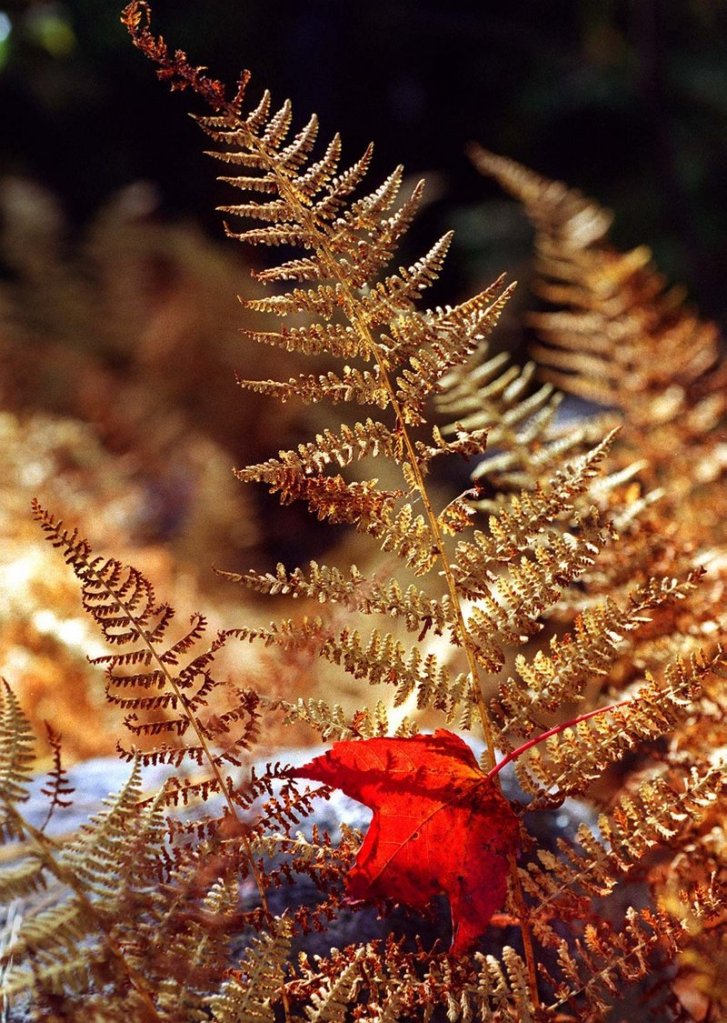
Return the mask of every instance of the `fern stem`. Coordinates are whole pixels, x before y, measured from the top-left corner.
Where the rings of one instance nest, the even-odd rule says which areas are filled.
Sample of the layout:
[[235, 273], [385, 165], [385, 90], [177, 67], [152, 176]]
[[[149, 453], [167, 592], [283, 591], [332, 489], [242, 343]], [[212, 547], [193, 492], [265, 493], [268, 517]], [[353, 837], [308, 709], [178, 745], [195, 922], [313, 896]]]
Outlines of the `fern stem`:
[[633, 701], [629, 699], [605, 706], [591, 711], [557, 725], [545, 732], [538, 735], [511, 751], [496, 764], [487, 774], [488, 779], [494, 779], [504, 766], [516, 759], [523, 753], [551, 737], [567, 729], [596, 716], [631, 704]]

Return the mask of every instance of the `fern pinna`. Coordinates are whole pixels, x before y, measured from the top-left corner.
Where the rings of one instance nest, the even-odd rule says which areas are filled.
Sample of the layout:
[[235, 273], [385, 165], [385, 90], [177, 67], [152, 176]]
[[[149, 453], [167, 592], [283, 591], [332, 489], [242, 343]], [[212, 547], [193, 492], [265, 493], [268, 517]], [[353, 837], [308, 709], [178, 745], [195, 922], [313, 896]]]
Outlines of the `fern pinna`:
[[[597, 592], [601, 558], [619, 542], [613, 523], [639, 517], [628, 510], [629, 470], [598, 478], [615, 438], [596, 439], [586, 430], [564, 443], [547, 437], [557, 400], [550, 391], [529, 393], [529, 376], [487, 358], [473, 369], [469, 358], [484, 348], [511, 290], [501, 279], [458, 307], [422, 308], [418, 301], [439, 272], [452, 238], [446, 234], [414, 265], [391, 270], [395, 250], [421, 203], [422, 185], [401, 200], [401, 167], [370, 192], [363, 189], [372, 149], [342, 170], [340, 137], [316, 151], [316, 117], [291, 136], [292, 106], [273, 108], [268, 93], [248, 111], [245, 73], [234, 96], [150, 31], [148, 4], [134, 0], [122, 15], [134, 41], [174, 89], [191, 89], [213, 108], [197, 120], [217, 148], [212, 154], [236, 171], [222, 179], [246, 195], [223, 211], [258, 223], [227, 234], [246, 242], [301, 250], [256, 276], [277, 289], [249, 306], [279, 318], [272, 327], [247, 333], [253, 342], [342, 361], [342, 367], [283, 380], [239, 381], [243, 387], [280, 399], [364, 406], [357, 419], [237, 473], [242, 482], [262, 482], [285, 503], [302, 500], [318, 518], [372, 537], [387, 557], [386, 574], [316, 564], [232, 575], [254, 591], [317, 600], [321, 614], [240, 628], [207, 641], [201, 616], [178, 639], [171, 639], [172, 615], [140, 572], [92, 555], [88, 543], [37, 506], [35, 515], [81, 581], [84, 605], [114, 648], [105, 661], [109, 699], [127, 712], [126, 723], [141, 748], [120, 745], [121, 756], [136, 762], [124, 808], [148, 848], [137, 877], [127, 859], [137, 844], [114, 835], [103, 870], [85, 846], [75, 846], [61, 879], [88, 902], [127, 979], [115, 983], [106, 973], [93, 995], [129, 1018], [308, 1021], [458, 1019], [505, 1021], [601, 1018], [620, 985], [645, 978], [655, 960], [676, 954], [688, 938], [688, 926], [659, 908], [627, 908], [614, 916], [597, 903], [659, 843], [674, 839], [716, 801], [722, 776], [708, 764], [676, 778], [657, 767], [555, 853], [531, 847], [520, 813], [499, 791], [498, 748], [517, 761], [518, 778], [531, 804], [551, 806], [581, 793], [626, 751], [649, 746], [688, 716], [706, 681], [722, 668], [720, 650], [674, 659], [657, 672], [634, 673], [618, 709], [600, 684], [650, 618], [688, 598], [699, 581], [699, 570], [670, 579], [643, 577], [607, 600], [585, 600], [567, 632], [559, 627], [573, 582], [585, 596]], [[377, 785], [405, 806], [412, 793], [423, 817], [409, 827], [395, 809], [388, 827], [398, 829], [391, 858], [417, 859], [412, 842], [453, 807], [492, 823], [491, 856], [508, 881], [508, 901], [495, 926], [516, 924], [517, 936], [497, 954], [473, 950], [487, 920], [479, 920], [453, 954], [395, 937], [290, 960], [291, 941], [341, 910], [344, 874], [360, 878], [364, 854], [378, 841], [375, 823], [360, 850], [358, 836], [346, 828], [338, 846], [318, 831], [291, 835], [291, 826], [312, 808], [312, 795], [295, 780], [305, 775], [369, 795]], [[233, 637], [292, 652], [311, 649], [354, 679], [382, 688], [386, 698], [348, 715], [324, 699], [265, 701], [264, 684], [220, 683], [212, 672], [216, 655]], [[339, 745], [304, 768], [247, 772], [264, 705], [312, 725]], [[63, 961], [63, 913], [55, 909], [38, 950], [22, 934], [10, 954], [27, 965], [14, 982], [18, 990], [35, 986], [45, 998], [71, 995], [52, 973]], [[492, 436], [501, 447], [484, 473], [507, 488], [483, 505], [483, 485], [444, 503], [427, 482], [435, 458], [483, 455]], [[305, 872], [322, 893], [319, 908], [297, 907], [275, 916], [268, 891]], [[417, 737], [419, 712], [485, 737], [482, 770], [462, 740], [447, 731]], [[453, 409], [463, 396], [474, 419], [440, 429], [427, 423], [431, 398]], [[136, 790], [139, 767], [162, 763], [171, 777], [152, 800]], [[590, 707], [569, 726], [548, 728], [548, 715], [587, 697]], [[350, 480], [343, 474], [368, 457], [386, 469], [387, 488], [373, 478]], [[433, 744], [449, 750], [439, 777], [411, 754]], [[10, 808], [22, 797], [23, 772], [13, 765], [6, 800]], [[363, 894], [396, 898], [382, 870]], [[688, 897], [702, 915], [710, 911], [711, 892], [696, 888]], [[408, 883], [398, 896], [419, 911], [428, 900]], [[454, 846], [445, 859], [464, 902]], [[239, 885], [252, 880], [256, 903], [240, 902]], [[12, 808], [13, 829], [41, 842]], [[431, 892], [450, 890], [424, 866]], [[15, 716], [5, 725], [8, 737], [24, 734]], [[347, 614], [345, 626], [326, 610], [336, 605]], [[535, 650], [534, 637], [548, 637], [548, 649]], [[115, 878], [115, 903], [102, 889]], [[478, 506], [491, 514], [475, 529]]]

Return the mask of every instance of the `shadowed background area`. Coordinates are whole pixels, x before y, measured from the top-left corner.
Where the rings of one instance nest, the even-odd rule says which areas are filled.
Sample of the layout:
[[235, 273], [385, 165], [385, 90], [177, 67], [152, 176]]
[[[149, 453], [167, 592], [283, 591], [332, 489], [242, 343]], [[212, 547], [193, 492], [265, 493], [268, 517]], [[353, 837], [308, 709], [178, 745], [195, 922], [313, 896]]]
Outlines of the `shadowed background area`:
[[[402, 160], [411, 174], [431, 173], [436, 227], [459, 226], [461, 248], [448, 271], [461, 291], [491, 265], [501, 269], [527, 252], [527, 232], [493, 188], [468, 167], [462, 148], [471, 139], [582, 189], [617, 211], [616, 243], [651, 245], [666, 275], [686, 283], [705, 315], [724, 317], [727, 295], [720, 276], [727, 254], [727, 209], [724, 168], [727, 151], [727, 8], [716, 0], [556, 0], [544, 5], [521, 0], [499, 5], [460, 0], [379, 0], [343, 4], [335, 0], [159, 0], [154, 6], [156, 28], [223, 79], [232, 82], [241, 66], [253, 70], [253, 90], [268, 85], [276, 98], [293, 97], [299, 119], [317, 110], [325, 137], [339, 129], [352, 158], [374, 137], [380, 173]], [[1, 173], [31, 177], [57, 195], [73, 224], [83, 224], [112, 192], [141, 179], [155, 184], [161, 216], [195, 218], [215, 228], [213, 171], [201, 155], [197, 130], [183, 117], [184, 99], [174, 105], [133, 50], [118, 22], [119, 0], [66, 0], [62, 2], [5, 2], [0, 4]]]

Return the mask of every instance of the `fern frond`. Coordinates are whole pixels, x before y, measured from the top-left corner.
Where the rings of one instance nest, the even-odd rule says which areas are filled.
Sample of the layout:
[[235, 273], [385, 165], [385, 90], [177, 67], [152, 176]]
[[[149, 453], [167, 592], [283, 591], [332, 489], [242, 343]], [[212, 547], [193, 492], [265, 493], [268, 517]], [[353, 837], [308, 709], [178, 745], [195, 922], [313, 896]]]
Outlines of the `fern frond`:
[[455, 711], [468, 692], [467, 677], [463, 674], [455, 676], [431, 653], [424, 657], [417, 647], [408, 648], [389, 634], [374, 630], [364, 643], [357, 630], [344, 629], [334, 638], [327, 639], [320, 649], [321, 656], [342, 667], [356, 678], [364, 678], [372, 685], [384, 683], [395, 686], [394, 707], [403, 704], [411, 694], [416, 694], [418, 708], [430, 707], [446, 712], [448, 721], [453, 720]]
[[623, 925], [618, 927], [602, 922], [586, 925], [584, 937], [576, 942], [577, 957], [573, 955], [566, 942], [562, 941], [558, 953], [558, 964], [566, 980], [568, 992], [555, 1003], [554, 1008], [583, 998], [591, 1011], [603, 1015], [614, 998], [618, 996], [624, 984], [630, 985], [648, 975], [654, 968], [654, 961], [660, 953], [666, 960], [674, 957], [687, 937], [681, 925], [663, 913], [630, 907], [626, 912]]
[[27, 856], [18, 863], [12, 866], [3, 866], [0, 870], [0, 903], [7, 905], [14, 899], [21, 899], [43, 889], [46, 884], [46, 878], [43, 871], [44, 863], [35, 856]]
[[501, 1021], [535, 1021], [535, 1007], [529, 995], [527, 968], [521, 956], [511, 946], [503, 947], [501, 960], [493, 955], [476, 954], [475, 959], [477, 968], [476, 981], [465, 988], [469, 997], [464, 1005], [469, 1011], [454, 1018], [466, 1020], [474, 1009], [479, 1018], [487, 1023], [497, 1023]]
[[70, 785], [66, 769], [62, 763], [61, 754], [61, 744], [62, 736], [54, 730], [50, 724], [46, 721], [46, 731], [48, 742], [52, 750], [53, 766], [49, 773], [48, 780], [45, 786], [40, 789], [41, 793], [50, 799], [46, 818], [40, 830], [45, 829], [53, 813], [56, 808], [65, 809], [72, 805], [72, 800], [67, 798], [75, 793], [75, 787]]
[[587, 683], [598, 677], [606, 678], [619, 652], [640, 627], [651, 620], [648, 612], [669, 603], [684, 600], [695, 587], [694, 577], [688, 576], [686, 580], [653, 580], [630, 595], [627, 605], [622, 607], [609, 598], [604, 602], [586, 609], [575, 617], [572, 632], [551, 637], [547, 652], [539, 650], [530, 658], [518, 653], [514, 662], [519, 679], [509, 678], [499, 687], [498, 700], [501, 710], [498, 714], [504, 726], [528, 731], [535, 726], [535, 720], [541, 711], [555, 711], [562, 703], [580, 697]]
[[370, 371], [366, 370], [362, 371], [354, 367], [344, 366], [342, 373], [338, 374], [332, 371], [319, 375], [301, 375], [286, 382], [272, 381], [255, 381], [238, 379], [238, 385], [255, 393], [274, 397], [283, 402], [296, 398], [308, 403], [315, 403], [329, 401], [334, 404], [353, 402], [363, 405], [373, 405], [383, 409], [390, 405], [390, 397], [377, 369]]
[[110, 803], [108, 809], [92, 818], [81, 830], [79, 838], [70, 844], [64, 852], [62, 863], [82, 882], [87, 893], [110, 900], [117, 896], [124, 881], [125, 867], [130, 866], [125, 859], [130, 855], [127, 846], [128, 835], [140, 826], [138, 805], [142, 795], [140, 764], [136, 763], [126, 784]]
[[678, 659], [666, 667], [662, 682], [647, 673], [645, 683], [626, 705], [614, 710], [611, 715], [594, 718], [547, 740], [544, 752], [535, 748], [520, 759], [516, 766], [517, 777], [526, 790], [540, 795], [546, 789], [565, 795], [585, 791], [589, 783], [610, 764], [638, 742], [649, 741], [667, 733], [684, 717], [700, 693], [702, 682], [721, 662], [722, 654], [718, 651], [710, 657], [693, 655], [688, 661]]
[[270, 483], [270, 492], [279, 492], [281, 504], [286, 505], [298, 500], [306, 501], [310, 510], [320, 520], [328, 519], [331, 523], [338, 524], [344, 523], [354, 525], [358, 531], [369, 532], [373, 524], [382, 518], [385, 510], [391, 509], [397, 499], [403, 496], [403, 491], [386, 491], [378, 489], [376, 480], [359, 481], [348, 483], [340, 476], [307, 475], [299, 469], [291, 468], [278, 474], [274, 483]]
[[284, 979], [284, 969], [291, 942], [290, 929], [281, 921], [277, 932], [252, 941], [241, 960], [220, 991], [209, 998], [208, 1006], [216, 1023], [274, 1023], [277, 1017], [274, 1003], [279, 1002]]
[[[289, 651], [318, 653], [358, 679], [394, 685], [392, 703], [414, 702], [445, 713], [479, 714], [491, 768], [495, 747], [511, 727], [531, 729], [536, 714], [583, 692], [587, 681], [611, 668], [623, 637], [643, 626], [642, 613], [669, 603], [668, 587], [642, 593], [631, 606], [614, 601], [594, 609], [599, 580], [596, 558], [615, 534], [607, 522], [618, 516], [627, 529], [647, 499], [637, 482], [627, 512], [618, 503], [636, 469], [617, 466], [598, 491], [592, 477], [610, 441], [594, 448], [590, 427], [567, 439], [554, 422], [558, 400], [550, 385], [535, 388], [532, 369], [508, 370], [501, 359], [486, 360], [477, 370], [465, 365], [481, 342], [487, 342], [509, 292], [502, 281], [455, 308], [418, 309], [419, 294], [435, 280], [451, 240], [447, 234], [408, 267], [392, 266], [396, 247], [422, 200], [421, 184], [402, 200], [401, 167], [372, 189], [363, 188], [372, 152], [342, 171], [338, 135], [315, 160], [316, 120], [311, 118], [296, 135], [289, 102], [275, 111], [267, 94], [251, 112], [245, 106], [246, 75], [234, 97], [149, 32], [147, 4], [134, 0], [125, 14], [133, 38], [175, 88], [191, 88], [210, 103], [214, 113], [199, 120], [225, 163], [243, 172], [227, 182], [244, 193], [225, 213], [250, 221], [228, 234], [247, 242], [299, 249], [259, 277], [281, 290], [250, 304], [254, 312], [306, 317], [309, 325], [253, 332], [253, 340], [308, 354], [332, 356], [345, 364], [285, 380], [240, 381], [245, 387], [280, 399], [373, 405], [383, 410], [382, 418], [331, 431], [241, 473], [241, 478], [264, 482], [285, 501], [304, 499], [316, 515], [359, 527], [414, 574], [439, 584], [440, 596], [318, 566], [239, 575], [238, 580], [253, 589], [339, 604], [350, 611], [401, 616], [410, 632], [445, 634], [463, 656], [462, 672], [380, 627], [364, 632], [316, 616], [239, 629], [235, 634]], [[550, 1012], [539, 1004], [535, 959], [520, 878], [511, 861], [512, 900], [523, 936], [523, 956], [508, 948], [500, 961], [484, 960], [482, 992], [461, 986], [471, 966], [395, 956], [389, 944], [330, 954], [308, 977], [303, 964], [285, 991], [308, 996], [308, 1020], [341, 1020], [367, 1012], [362, 998], [375, 991], [389, 1011], [403, 993], [405, 1013], [415, 1019], [412, 992], [431, 994], [422, 1004], [443, 1007], [451, 1019], [536, 1020]], [[606, 719], [591, 717], [521, 759], [520, 771], [526, 790], [539, 796], [585, 790], [590, 780], [627, 749], [661, 735], [688, 712], [711, 665], [695, 657], [649, 675], [634, 702]], [[482, 688], [481, 673], [498, 674], [512, 651], [544, 628], [573, 622], [573, 602], [582, 608], [569, 640], [557, 632], [548, 658], [516, 664], [521, 683], [503, 686], [499, 705], [503, 728], [496, 728]], [[384, 704], [351, 715], [321, 700], [277, 705], [318, 727], [324, 736], [367, 736], [388, 732], [392, 717]], [[642, 976], [646, 953], [653, 947], [645, 916], [629, 918], [614, 971], [600, 962], [598, 926], [589, 918], [582, 948], [606, 986], [619, 976]], [[477, 492], [441, 504], [424, 481], [432, 460], [442, 454], [480, 454], [487, 444]], [[602, 237], [603, 218], [552, 193], [549, 200], [568, 208], [563, 236], [590, 245]], [[379, 491], [373, 479], [351, 483], [337, 472], [370, 454], [384, 458], [399, 475]], [[264, 812], [285, 833], [312, 804], [308, 793], [297, 796], [283, 787]], [[489, 532], [468, 533], [470, 507], [503, 479], [516, 494], [493, 502]], [[554, 997], [581, 997], [589, 1013], [599, 1005], [597, 991], [572, 975], [563, 945], [562, 981]], [[439, 394], [454, 423], [425, 437], [426, 399]], [[175, 734], [164, 722], [165, 712], [180, 713], [172, 702], [153, 709], [154, 719], [129, 720], [139, 733]], [[195, 724], [199, 741], [188, 747], [193, 760], [218, 733], [212, 720]], [[556, 282], [549, 296], [580, 300], [581, 281]], [[228, 795], [236, 806], [248, 810], [264, 781]], [[636, 552], [642, 583], [656, 574], [645, 546]], [[581, 579], [582, 597], [562, 601], [563, 588]], [[558, 935], [541, 919], [538, 934], [553, 948]], [[249, 828], [250, 849], [264, 846], [260, 825]], [[689, 329], [673, 346], [690, 357]], [[584, 368], [601, 365], [598, 339]], [[180, 802], [196, 793], [194, 781], [177, 792]], [[574, 862], [573, 885], [589, 865]], [[622, 262], [617, 271], [625, 280], [632, 270]], [[160, 665], [140, 660], [140, 672]], [[173, 756], [164, 745], [153, 756]], [[639, 296], [653, 295], [653, 280]], [[625, 569], [621, 585], [634, 582]], [[675, 599], [687, 584], [674, 584]], [[199, 835], [212, 835], [205, 821]]]
[[474, 531], [474, 543], [459, 543], [455, 554], [460, 574], [466, 571], [466, 565], [475, 563], [478, 559], [483, 563], [511, 561], [529, 547], [546, 526], [556, 521], [564, 519], [575, 510], [574, 498], [586, 492], [592, 479], [597, 474], [599, 465], [609, 452], [614, 436], [613, 432], [584, 456], [558, 470], [553, 479], [546, 484], [537, 484], [534, 492], [525, 491], [508, 498], [488, 520], [489, 532]]
[[721, 476], [720, 459], [714, 457], [715, 434], [727, 416], [724, 367], [720, 365], [720, 341], [717, 329], [684, 306], [681, 291], [668, 288], [651, 263], [651, 253], [643, 246], [624, 254], [616, 251], [607, 240], [612, 215], [562, 183], [550, 181], [511, 161], [476, 148], [472, 151], [475, 164], [521, 201], [536, 230], [538, 292], [554, 309], [531, 316], [541, 340], [532, 350], [546, 378], [564, 390], [625, 411], [625, 441], [641, 454], [647, 454], [656, 475], [668, 477], [676, 491], [693, 489], [697, 464], [702, 475]]
[[235, 475], [242, 482], [263, 482], [273, 487], [286, 480], [291, 472], [302, 473], [320, 473], [334, 463], [343, 468], [360, 459], [384, 455], [394, 459], [400, 458], [402, 453], [402, 438], [383, 423], [368, 419], [363, 423], [357, 422], [351, 427], [342, 423], [337, 434], [327, 430], [316, 435], [315, 440], [298, 446], [297, 450], [281, 451], [278, 456], [258, 465], [251, 465], [236, 471]]
[[541, 616], [559, 599], [563, 588], [584, 573], [593, 564], [598, 553], [610, 536], [594, 512], [584, 523], [578, 523], [581, 532], [560, 534], [550, 529], [547, 534], [547, 542], [534, 547], [533, 560], [522, 556], [517, 563], [509, 564], [504, 574], [498, 577], [478, 558], [461, 559], [457, 580], [458, 588], [472, 600], [466, 623], [468, 633], [474, 645], [478, 659], [489, 672], [498, 672], [504, 665], [506, 647], [521, 645], [542, 629]]
[[281, 563], [277, 564], [275, 573], [260, 573], [253, 570], [243, 573], [220, 572], [222, 576], [261, 593], [286, 595], [294, 598], [313, 599], [323, 603], [341, 604], [351, 611], [357, 611], [367, 615], [379, 614], [399, 619], [409, 631], [420, 631], [420, 639], [431, 630], [434, 635], [441, 635], [452, 619], [446, 595], [439, 599], [431, 597], [412, 583], [404, 590], [396, 579], [381, 580], [363, 575], [355, 565], [350, 566], [347, 574], [338, 569], [311, 561], [306, 571], [298, 567], [289, 573]]
[[18, 832], [13, 814], [8, 811], [17, 803], [29, 799], [28, 786], [32, 776], [31, 766], [35, 758], [34, 738], [30, 724], [10, 686], [3, 678], [0, 687], [0, 842], [22, 837]]
[[310, 995], [310, 1004], [306, 1009], [307, 1023], [343, 1023], [347, 1009], [362, 977], [361, 962], [367, 954], [367, 946], [361, 946], [354, 952], [348, 964], [335, 979], [326, 979], [320, 987]]
[[140, 772], [137, 764], [126, 785], [110, 803], [109, 808], [85, 826], [79, 839], [60, 853], [56, 853], [42, 833], [26, 824], [25, 830], [34, 847], [35, 859], [67, 889], [57, 903], [28, 916], [22, 921], [15, 939], [4, 952], [4, 959], [12, 964], [4, 980], [4, 990], [10, 997], [31, 990], [59, 993], [88, 991], [94, 980], [100, 984], [115, 982], [124, 990], [130, 984], [152, 1018], [157, 1018], [152, 1006], [148, 988], [117, 944], [114, 932], [119, 923], [121, 905], [125, 903], [135, 882], [144, 883], [144, 858], [153, 854], [161, 841], [162, 825], [156, 806], [142, 812], [137, 805], [140, 792]]
[[621, 878], [640, 864], [649, 849], [672, 841], [686, 826], [695, 827], [719, 798], [724, 788], [724, 778], [719, 770], [713, 769], [700, 773], [694, 771], [686, 780], [686, 787], [679, 792], [663, 777], [644, 781], [634, 792], [620, 796], [609, 812], [598, 815], [598, 834], [585, 824], [580, 825], [575, 838], [579, 850], [561, 839], [558, 843], [558, 855], [543, 849], [537, 849], [535, 860], [522, 869], [524, 890], [535, 899], [534, 914], [554, 917], [578, 910], [571, 903], [583, 897], [585, 911], [590, 911], [593, 897], [610, 893]]
[[[324, 741], [355, 738], [360, 734], [358, 729], [349, 721], [343, 708], [339, 704], [331, 705], [327, 700], [301, 697], [293, 703], [289, 701], [281, 701], [281, 706], [285, 709], [288, 721], [296, 720], [304, 722], [316, 730]], [[370, 719], [370, 713], [366, 711], [366, 721]]]
[[[208, 625], [203, 615], [193, 614], [188, 630], [175, 640], [167, 636], [175, 612], [168, 604], [158, 604], [151, 583], [141, 572], [116, 560], [93, 556], [90, 546], [76, 531], [69, 532], [35, 501], [34, 514], [52, 544], [60, 549], [81, 583], [83, 607], [99, 625], [107, 641], [119, 650], [93, 660], [106, 668], [108, 698], [129, 710], [124, 723], [136, 736], [169, 734], [176, 740], [148, 750], [127, 750], [119, 743], [120, 754], [131, 763], [138, 756], [144, 764], [166, 763], [179, 767], [185, 759], [210, 769], [212, 777], [200, 791], [218, 792], [229, 798], [222, 770], [223, 761], [238, 765], [238, 754], [254, 745], [258, 729], [257, 695], [248, 691], [236, 690], [233, 703], [217, 713], [207, 710], [211, 693], [225, 687], [211, 674], [211, 666], [227, 638], [221, 634], [200, 649]], [[195, 742], [184, 741], [188, 732], [194, 733]], [[216, 741], [222, 748], [216, 752], [212, 746]], [[140, 710], [148, 717], [139, 720]]]

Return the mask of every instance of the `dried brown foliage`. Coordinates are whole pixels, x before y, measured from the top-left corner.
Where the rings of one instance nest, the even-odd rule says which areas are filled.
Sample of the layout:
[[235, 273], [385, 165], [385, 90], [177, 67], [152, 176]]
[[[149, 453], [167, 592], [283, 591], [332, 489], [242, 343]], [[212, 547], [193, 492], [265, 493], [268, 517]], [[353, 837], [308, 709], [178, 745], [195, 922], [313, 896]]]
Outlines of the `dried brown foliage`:
[[[286, 504], [301, 501], [325, 524], [344, 525], [385, 554], [384, 571], [320, 563], [228, 574], [251, 591], [301, 600], [317, 611], [209, 634], [203, 614], [175, 633], [171, 605], [157, 599], [147, 573], [93, 553], [87, 540], [36, 504], [35, 516], [80, 583], [84, 607], [111, 648], [102, 656], [109, 699], [126, 714], [121, 756], [134, 762], [129, 785], [72, 843], [60, 848], [22, 815], [30, 777], [32, 731], [11, 689], [5, 691], [0, 722], [0, 785], [3, 836], [22, 853], [0, 876], [4, 899], [27, 898], [49, 882], [63, 890], [51, 907], [20, 925], [4, 957], [6, 989], [66, 1018], [247, 1021], [448, 1020], [602, 1020], [624, 988], [638, 993], [662, 1019], [718, 1019], [725, 1004], [719, 974], [707, 965], [723, 954], [724, 872], [724, 679], [721, 533], [717, 523], [694, 526], [707, 486], [720, 506], [721, 375], [712, 332], [661, 295], [651, 272], [602, 248], [602, 218], [585, 203], [507, 163], [481, 158], [523, 193], [538, 229], [550, 299], [576, 306], [575, 321], [541, 319], [559, 382], [583, 393], [595, 359], [612, 405], [626, 382], [615, 433], [599, 423], [559, 432], [553, 389], [485, 352], [510, 290], [502, 278], [457, 307], [425, 308], [420, 299], [439, 272], [451, 239], [447, 234], [409, 268], [390, 263], [421, 201], [421, 185], [401, 199], [401, 169], [367, 191], [370, 150], [342, 169], [340, 137], [317, 149], [316, 117], [292, 134], [292, 105], [247, 104], [248, 73], [233, 94], [150, 31], [148, 4], [133, 0], [122, 16], [134, 41], [174, 90], [191, 90], [213, 109], [197, 118], [240, 201], [224, 207], [232, 238], [283, 249], [283, 260], [256, 274], [268, 290], [247, 308], [276, 318], [247, 332], [251, 342], [332, 361], [287, 379], [239, 380], [244, 389], [288, 401], [356, 408], [354, 421], [329, 426], [310, 441], [237, 471], [242, 481], [263, 483]], [[596, 820], [550, 850], [537, 846], [519, 820], [524, 856], [508, 866], [507, 937], [458, 960], [417, 938], [358, 942], [317, 957], [290, 953], [305, 930], [323, 931], [342, 909], [342, 884], [360, 837], [344, 827], [338, 844], [318, 829], [295, 832], [318, 798], [276, 764], [251, 768], [265, 713], [305, 722], [327, 739], [412, 734], [423, 716], [482, 735], [484, 770], [551, 722], [615, 702], [619, 708], [578, 722], [523, 754], [516, 768], [528, 807], [555, 807], [574, 794], [595, 806]], [[378, 692], [352, 710], [323, 698], [281, 698], [260, 679], [221, 675], [217, 657], [236, 640], [257, 641], [292, 666], [320, 657], [359, 693], [365, 682]], [[482, 456], [471, 491], [443, 499], [429, 480], [433, 460]], [[320, 905], [275, 913], [270, 893], [304, 875], [321, 893]], [[142, 766], [162, 764], [171, 775], [158, 794], [143, 791]], [[657, 418], [632, 462], [640, 428], [634, 406]], [[581, 303], [597, 318], [600, 334], [578, 329]], [[636, 311], [620, 333], [608, 318], [624, 305]], [[440, 428], [429, 423], [434, 397], [450, 421]], [[659, 444], [663, 429], [682, 460], [666, 457]], [[60, 762], [49, 790], [51, 803], [62, 795]], [[618, 362], [627, 326], [629, 359]]]

